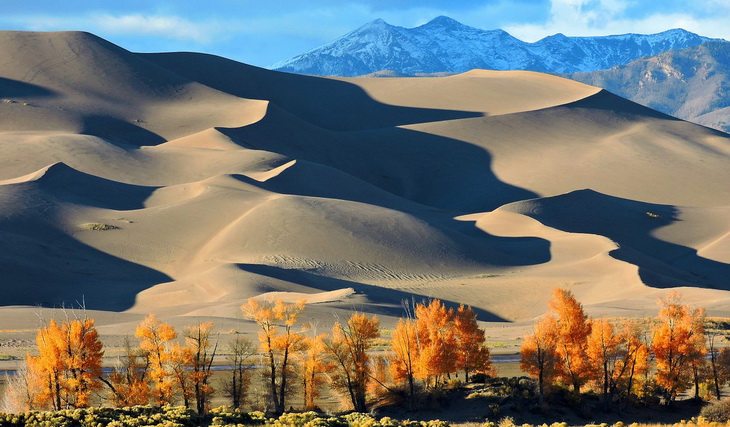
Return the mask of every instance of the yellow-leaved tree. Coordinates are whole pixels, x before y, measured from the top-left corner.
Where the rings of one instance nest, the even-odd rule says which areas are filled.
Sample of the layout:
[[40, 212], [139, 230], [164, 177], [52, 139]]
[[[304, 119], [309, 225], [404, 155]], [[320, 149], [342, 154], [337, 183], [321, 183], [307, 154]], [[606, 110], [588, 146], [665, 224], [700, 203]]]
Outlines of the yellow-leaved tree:
[[665, 402], [670, 405], [676, 398], [679, 393], [687, 389], [692, 379], [692, 364], [704, 359], [706, 352], [703, 322], [704, 318], [704, 310], [700, 308], [692, 310], [689, 306], [682, 304], [680, 295], [673, 291], [665, 298], [659, 300], [660, 308], [654, 332], [652, 347], [655, 357], [657, 371], [656, 376], [657, 384], [665, 391]]
[[454, 313], [452, 309], [447, 309], [440, 300], [434, 299], [427, 305], [417, 304], [415, 311], [417, 320], [416, 324], [418, 333], [418, 360], [416, 366], [416, 377], [423, 380], [428, 385], [434, 387], [438, 386], [441, 380], [451, 373], [456, 372], [457, 360], [457, 340], [454, 325]]
[[34, 390], [33, 407], [59, 409], [66, 407], [80, 408], [89, 406], [91, 393], [101, 388], [101, 362], [104, 351], [92, 318], [88, 318], [81, 320], [69, 320], [59, 323], [52, 319], [46, 327], [40, 328], [36, 338], [39, 356], [27, 356], [27, 365], [30, 376], [29, 383]]
[[543, 399], [550, 386], [554, 381], [560, 369], [562, 361], [557, 351], [558, 341], [557, 326], [557, 322], [554, 316], [548, 314], [534, 325], [532, 333], [525, 336], [521, 348], [521, 362], [520, 366], [522, 371], [537, 379], [539, 395], [541, 400]]
[[166, 323], [161, 322], [154, 313], [151, 313], [137, 326], [135, 336], [139, 339], [140, 347], [147, 355], [149, 363], [149, 377], [154, 386], [153, 393], [156, 404], [161, 405], [170, 404], [172, 400], [174, 389], [174, 379], [170, 366], [172, 342], [177, 336], [176, 332], [172, 326]]
[[317, 409], [317, 400], [321, 393], [321, 388], [326, 381], [326, 375], [333, 370], [334, 366], [327, 356], [327, 347], [325, 341], [327, 338], [326, 334], [321, 334], [314, 337], [310, 337], [306, 338], [306, 349], [302, 355], [302, 383], [304, 406], [305, 410], [309, 411]]
[[364, 313], [354, 313], [344, 325], [337, 322], [333, 327], [331, 339], [325, 343], [337, 367], [333, 377], [334, 385], [345, 390], [349, 395], [355, 412], [367, 412], [366, 395], [368, 383], [371, 377], [371, 370], [368, 352], [372, 345], [374, 340], [380, 336], [379, 321], [375, 315], [369, 318]]
[[[306, 346], [305, 336], [294, 331], [294, 326], [305, 305], [305, 300], [301, 300], [294, 304], [286, 303], [279, 299], [260, 302], [252, 298], [241, 307], [245, 316], [258, 324], [261, 329], [259, 333], [260, 348], [264, 355], [267, 365], [267, 379], [269, 383], [269, 396], [273, 412], [277, 414], [282, 414], [286, 408], [286, 400], [289, 380], [293, 377], [292, 357]], [[279, 326], [283, 327], [283, 332], [279, 331]]]
[[390, 347], [393, 353], [390, 359], [391, 374], [395, 383], [399, 384], [406, 383], [408, 388], [409, 407], [412, 409], [412, 402], [415, 391], [416, 368], [419, 358], [419, 346], [418, 331], [415, 320], [408, 318], [404, 319], [400, 318], [391, 336]]
[[581, 388], [591, 376], [593, 366], [587, 356], [587, 339], [591, 331], [591, 323], [583, 309], [582, 305], [578, 302], [570, 291], [558, 287], [552, 292], [553, 299], [548, 303], [556, 318], [557, 334], [557, 353], [561, 360], [558, 371], [558, 375], [564, 382], [573, 386], [574, 393], [579, 394]]
[[484, 330], [479, 327], [477, 321], [477, 316], [471, 307], [462, 305], [454, 312], [453, 321], [454, 332], [457, 341], [456, 356], [456, 368], [465, 372], [465, 379], [468, 383], [470, 373], [493, 374], [490, 352], [486, 344], [486, 338]]
[[196, 402], [196, 409], [199, 415], [206, 413], [213, 393], [213, 388], [211, 384], [212, 368], [213, 363], [217, 350], [217, 340], [214, 344], [211, 338], [213, 322], [206, 322], [183, 328], [183, 335], [190, 355], [188, 364], [188, 368], [192, 387], [193, 396]]
[[140, 405], [145, 405], [149, 403], [150, 395], [150, 389], [148, 381], [149, 364], [147, 353], [136, 347], [133, 347], [128, 337], [125, 340], [124, 353], [118, 357], [118, 365], [114, 367], [109, 380], [105, 381], [112, 391], [111, 398], [114, 406], [121, 407]]

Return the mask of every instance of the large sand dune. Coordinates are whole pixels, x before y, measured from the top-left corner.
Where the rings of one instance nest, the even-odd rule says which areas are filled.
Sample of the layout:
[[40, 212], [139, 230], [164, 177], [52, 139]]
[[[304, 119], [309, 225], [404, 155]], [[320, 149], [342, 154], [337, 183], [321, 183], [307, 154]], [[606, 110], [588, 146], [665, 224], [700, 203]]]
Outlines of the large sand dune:
[[0, 255], [2, 286], [0, 316], [27, 319], [34, 306], [72, 305], [79, 301], [100, 312], [106, 333], [128, 332], [141, 315], [153, 310], [181, 324], [191, 317], [212, 318], [246, 331], [251, 325], [240, 321], [238, 306], [249, 297], [297, 299], [304, 295], [310, 302], [309, 316], [326, 324], [334, 313], [355, 309], [382, 314], [387, 321], [400, 314], [401, 300], [434, 297], [475, 306], [482, 320], [526, 322], [545, 311], [550, 289], [560, 285], [572, 289], [592, 313], [600, 315], [653, 315], [653, 300], [678, 286], [689, 302], [706, 306], [712, 315], [723, 313], [730, 299], [730, 136], [660, 114], [590, 86], [538, 73], [478, 71], [443, 78], [331, 79], [272, 72], [212, 56], [192, 53], [134, 54], [89, 34], [1, 32], [0, 41]]

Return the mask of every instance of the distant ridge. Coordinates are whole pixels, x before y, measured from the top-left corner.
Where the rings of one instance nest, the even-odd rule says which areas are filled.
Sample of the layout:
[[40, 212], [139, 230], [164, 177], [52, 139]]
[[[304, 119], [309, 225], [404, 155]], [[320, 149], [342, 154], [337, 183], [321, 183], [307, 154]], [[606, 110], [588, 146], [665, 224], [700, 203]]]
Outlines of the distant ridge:
[[606, 70], [569, 74], [567, 77], [589, 84], [601, 87], [633, 101], [673, 116], [730, 133], [730, 43], [718, 41], [711, 41], [687, 49], [664, 52], [654, 56], [638, 59], [629, 63]]
[[440, 16], [423, 25], [411, 29], [391, 25], [381, 19], [375, 20], [325, 45], [271, 66], [275, 70], [305, 74], [328, 76], [358, 76], [388, 70], [391, 75], [410, 75], [440, 73], [460, 73], [476, 68], [498, 70], [525, 70], [554, 73], [569, 73], [605, 69], [630, 62], [641, 57], [652, 56], [662, 52], [696, 46], [711, 39], [680, 29], [674, 29], [651, 35], [630, 34], [595, 37], [568, 37], [562, 34], [553, 35], [533, 43], [524, 42], [501, 30], [484, 30], [471, 27], [445, 16]]

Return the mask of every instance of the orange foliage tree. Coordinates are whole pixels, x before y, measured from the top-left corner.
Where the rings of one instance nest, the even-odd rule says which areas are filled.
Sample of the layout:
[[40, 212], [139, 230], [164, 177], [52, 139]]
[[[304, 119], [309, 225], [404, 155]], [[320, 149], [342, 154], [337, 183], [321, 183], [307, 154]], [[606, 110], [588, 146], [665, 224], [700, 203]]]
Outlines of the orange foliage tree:
[[161, 322], [153, 312], [145, 318], [141, 324], [137, 326], [135, 335], [140, 341], [140, 347], [147, 355], [150, 367], [149, 376], [154, 385], [153, 395], [157, 404], [162, 405], [171, 403], [174, 389], [173, 375], [169, 367], [170, 357], [171, 341], [177, 337], [175, 330], [171, 325]]
[[36, 339], [39, 352], [38, 356], [27, 356], [27, 364], [31, 377], [30, 383], [35, 390], [33, 405], [44, 408], [49, 407], [57, 410], [66, 407], [87, 407], [92, 392], [101, 388], [101, 362], [104, 351], [92, 318], [81, 320], [66, 321], [60, 324], [53, 320], [49, 322], [48, 326], [39, 330]]
[[108, 381], [105, 381], [112, 392], [112, 402], [115, 406], [120, 407], [149, 404], [150, 390], [147, 376], [149, 369], [149, 360], [146, 353], [140, 349], [132, 347], [128, 337], [125, 341], [125, 349], [124, 354], [119, 357], [119, 363], [113, 370]]
[[183, 333], [190, 356], [188, 360], [188, 364], [194, 397], [196, 402], [196, 409], [199, 414], [206, 413], [213, 391], [210, 381], [212, 373], [212, 366], [217, 350], [217, 343], [211, 343], [211, 336], [213, 325], [212, 321], [183, 328]]
[[687, 388], [691, 379], [693, 363], [703, 360], [706, 353], [703, 323], [704, 317], [704, 310], [700, 309], [691, 310], [687, 305], [682, 304], [680, 295], [673, 291], [664, 299], [659, 300], [661, 308], [658, 315], [654, 335], [652, 349], [655, 356], [657, 373], [656, 378], [657, 383], [665, 392], [666, 402], [669, 404], [674, 401], [679, 393]]
[[587, 381], [591, 374], [592, 366], [588, 359], [586, 354], [587, 338], [591, 331], [591, 323], [581, 305], [569, 290], [557, 288], [553, 292], [553, 299], [548, 303], [557, 320], [557, 352], [561, 360], [559, 367], [558, 374], [565, 382], [572, 385], [575, 393], [580, 393], [581, 388]]
[[417, 326], [414, 320], [408, 318], [399, 320], [391, 336], [390, 347], [393, 352], [393, 354], [390, 360], [391, 372], [394, 382], [399, 383], [407, 383], [408, 389], [409, 405], [415, 392], [416, 365], [417, 367], [419, 356], [419, 343]]
[[645, 340], [646, 328], [639, 322], [635, 320], [624, 321], [620, 335], [621, 346], [619, 350], [619, 357], [615, 364], [614, 383], [618, 390], [624, 392], [628, 397], [634, 394], [634, 386], [649, 373], [649, 349]]
[[537, 379], [540, 398], [543, 398], [548, 388], [553, 382], [560, 368], [561, 359], [556, 349], [558, 345], [557, 322], [554, 316], [548, 314], [541, 320], [534, 325], [533, 333], [525, 336], [521, 349], [521, 362], [520, 366], [523, 371]]
[[459, 308], [455, 311], [453, 318], [453, 324], [455, 336], [458, 344], [456, 348], [456, 368], [465, 371], [465, 379], [468, 383], [470, 373], [479, 373], [488, 374], [492, 373], [491, 359], [489, 350], [486, 344], [486, 339], [484, 330], [478, 327], [477, 317], [472, 308], [461, 304]]
[[440, 300], [434, 299], [428, 305], [416, 304], [416, 311], [419, 350], [418, 351], [419, 356], [415, 371], [416, 377], [425, 381], [427, 385], [437, 386], [440, 379], [451, 373], [456, 372], [457, 358], [457, 343], [456, 334], [453, 326], [454, 322], [454, 314], [452, 309], [447, 309]]
[[[294, 374], [291, 364], [292, 356], [303, 349], [305, 344], [305, 339], [304, 335], [294, 332], [293, 327], [304, 308], [305, 300], [301, 300], [295, 304], [289, 304], [277, 299], [272, 302], [259, 302], [252, 298], [241, 307], [245, 316], [258, 324], [261, 329], [259, 333], [260, 347], [267, 361], [267, 375], [269, 383], [269, 393], [274, 412], [280, 414], [284, 412], [288, 381]], [[278, 324], [283, 324], [283, 334], [278, 331]]]
[[369, 318], [364, 314], [354, 313], [344, 326], [338, 322], [333, 326], [332, 337], [326, 344], [328, 349], [336, 364], [337, 370], [333, 377], [334, 384], [347, 391], [351, 399], [353, 409], [357, 412], [367, 412], [366, 395], [367, 385], [371, 376], [368, 351], [376, 338], [380, 336], [379, 321], [376, 316]]
[[317, 400], [321, 393], [321, 388], [326, 380], [326, 374], [332, 371], [334, 367], [325, 356], [327, 349], [325, 342], [326, 334], [321, 334], [315, 337], [306, 339], [306, 349], [303, 353], [302, 358], [302, 379], [304, 404], [305, 410], [313, 410], [317, 409]]
[[62, 385], [63, 365], [61, 359], [61, 350], [58, 344], [59, 339], [62, 335], [61, 328], [53, 318], [46, 327], [40, 328], [36, 336], [36, 343], [40, 356], [26, 356], [27, 367], [31, 375], [31, 388], [35, 390], [32, 406], [40, 408], [49, 408], [59, 411], [62, 407]]
[[611, 399], [611, 395], [615, 392], [617, 382], [622, 374], [621, 368], [626, 366], [626, 364], [620, 363], [621, 347], [622, 338], [619, 333], [616, 333], [613, 326], [608, 319], [600, 319], [593, 322], [591, 332], [587, 339], [586, 353], [590, 362], [594, 367], [592, 378], [600, 388], [603, 398], [606, 403], [610, 403]]
[[170, 374], [171, 388], [173, 395], [176, 388], [183, 400], [183, 404], [186, 408], [190, 408], [193, 391], [192, 390], [192, 384], [191, 373], [188, 368], [191, 367], [193, 355], [191, 348], [185, 346], [178, 342], [174, 342], [169, 345], [166, 363], [166, 367]]

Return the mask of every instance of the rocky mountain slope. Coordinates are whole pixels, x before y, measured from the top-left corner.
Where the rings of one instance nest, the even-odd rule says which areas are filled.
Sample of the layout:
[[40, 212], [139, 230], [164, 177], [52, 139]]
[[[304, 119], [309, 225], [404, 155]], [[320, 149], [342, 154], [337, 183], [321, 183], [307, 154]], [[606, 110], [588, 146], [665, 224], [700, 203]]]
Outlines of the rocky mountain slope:
[[464, 25], [450, 18], [441, 16], [421, 26], [411, 29], [391, 25], [380, 19], [369, 23], [325, 45], [272, 66], [276, 70], [305, 74], [328, 76], [357, 76], [385, 70], [400, 74], [411, 75], [449, 72], [460, 73], [475, 69], [510, 70], [527, 70], [555, 73], [567, 73], [605, 69], [643, 57], [655, 55], [661, 52], [695, 46], [710, 39], [679, 29], [649, 35], [631, 34], [600, 37], [567, 37], [561, 34], [551, 36], [534, 43], [524, 42], [501, 30], [482, 30]]
[[730, 127], [730, 43], [710, 41], [688, 49], [668, 51], [648, 58], [643, 58], [606, 70], [569, 74], [567, 77], [603, 88], [638, 103], [677, 117], [728, 132]]

